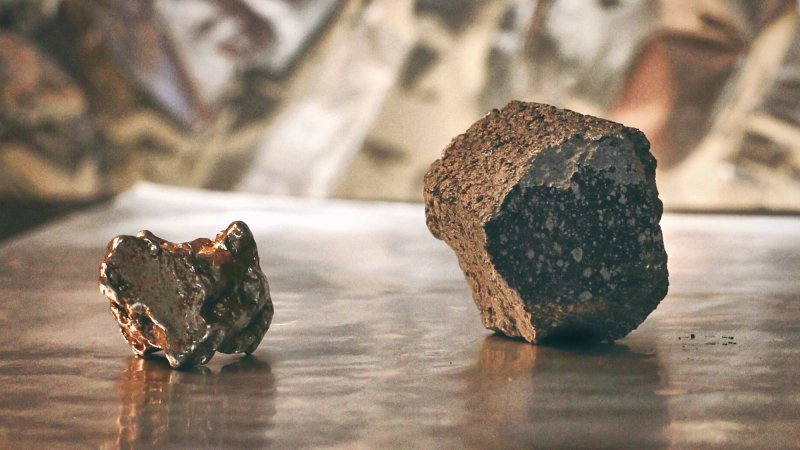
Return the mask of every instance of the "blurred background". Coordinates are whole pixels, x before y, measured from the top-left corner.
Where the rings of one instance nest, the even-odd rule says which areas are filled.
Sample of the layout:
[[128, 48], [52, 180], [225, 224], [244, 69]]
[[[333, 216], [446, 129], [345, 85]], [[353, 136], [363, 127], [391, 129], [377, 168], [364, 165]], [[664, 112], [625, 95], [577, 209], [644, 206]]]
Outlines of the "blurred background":
[[800, 212], [800, 41], [797, 0], [0, 0], [0, 239], [56, 216], [107, 199], [142, 181], [197, 188], [288, 195], [420, 202], [424, 172], [447, 143], [485, 113], [513, 99], [542, 102], [616, 120], [646, 132], [658, 161], [658, 184], [667, 211]]

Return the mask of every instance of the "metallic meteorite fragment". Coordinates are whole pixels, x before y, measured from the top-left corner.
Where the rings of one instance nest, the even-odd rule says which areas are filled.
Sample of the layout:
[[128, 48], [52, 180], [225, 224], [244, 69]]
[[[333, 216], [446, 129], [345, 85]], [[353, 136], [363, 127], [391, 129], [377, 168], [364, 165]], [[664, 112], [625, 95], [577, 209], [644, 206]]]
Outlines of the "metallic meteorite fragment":
[[640, 131], [609, 121], [541, 104], [513, 102], [486, 115], [448, 145], [440, 159], [434, 162], [426, 176], [424, 195], [428, 228], [455, 250], [486, 328], [535, 343], [549, 337], [577, 337], [611, 341], [624, 336], [637, 327], [666, 295], [668, 286], [667, 260], [659, 221], [663, 212], [655, 184], [656, 161], [649, 151], [649, 142]]
[[258, 346], [269, 327], [273, 312], [267, 279], [260, 269], [256, 243], [251, 232], [244, 222], [234, 222], [212, 240], [202, 238], [186, 243], [177, 244], [160, 239], [148, 231], [141, 231], [135, 236], [118, 236], [109, 243], [106, 255], [100, 266], [99, 290], [110, 300], [111, 310], [134, 353], [140, 356], [162, 350], [173, 368], [203, 364], [210, 360], [216, 351], [227, 353], [252, 353]]

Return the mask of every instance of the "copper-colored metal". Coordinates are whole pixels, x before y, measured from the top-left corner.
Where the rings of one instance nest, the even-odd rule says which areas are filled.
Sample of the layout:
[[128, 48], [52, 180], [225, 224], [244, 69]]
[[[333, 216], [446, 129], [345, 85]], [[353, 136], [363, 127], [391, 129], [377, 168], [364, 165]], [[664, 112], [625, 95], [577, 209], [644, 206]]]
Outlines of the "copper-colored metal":
[[201, 238], [190, 242], [177, 244], [160, 239], [148, 231], [141, 231], [135, 236], [118, 236], [109, 243], [106, 255], [100, 266], [100, 290], [110, 301], [111, 311], [119, 324], [122, 333], [136, 355], [141, 356], [162, 350], [173, 368], [204, 364], [218, 351], [225, 353], [252, 353], [258, 346], [269, 327], [273, 312], [267, 279], [261, 270], [255, 240], [245, 222], [234, 222], [212, 240]]

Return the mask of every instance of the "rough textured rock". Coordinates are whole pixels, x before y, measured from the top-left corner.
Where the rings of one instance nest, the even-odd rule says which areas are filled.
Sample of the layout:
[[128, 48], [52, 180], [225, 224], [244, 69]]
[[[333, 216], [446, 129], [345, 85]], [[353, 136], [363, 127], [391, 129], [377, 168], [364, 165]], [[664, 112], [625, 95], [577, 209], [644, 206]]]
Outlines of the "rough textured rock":
[[118, 236], [109, 243], [106, 255], [100, 266], [100, 290], [110, 301], [111, 311], [135, 354], [141, 356], [162, 350], [173, 368], [203, 364], [209, 361], [216, 351], [227, 353], [252, 353], [258, 346], [269, 327], [273, 312], [267, 279], [260, 269], [256, 243], [250, 230], [244, 222], [234, 222], [212, 240], [202, 238], [186, 243], [173, 243], [160, 239], [148, 231], [141, 231], [135, 236]]
[[550, 337], [575, 337], [611, 340], [623, 337], [638, 326], [666, 295], [668, 286], [667, 257], [659, 224], [663, 209], [655, 184], [656, 163], [643, 132], [619, 124], [546, 105], [513, 101], [501, 110], [491, 111], [448, 145], [440, 159], [434, 162], [426, 176], [424, 194], [428, 228], [455, 250], [486, 328], [534, 342]]

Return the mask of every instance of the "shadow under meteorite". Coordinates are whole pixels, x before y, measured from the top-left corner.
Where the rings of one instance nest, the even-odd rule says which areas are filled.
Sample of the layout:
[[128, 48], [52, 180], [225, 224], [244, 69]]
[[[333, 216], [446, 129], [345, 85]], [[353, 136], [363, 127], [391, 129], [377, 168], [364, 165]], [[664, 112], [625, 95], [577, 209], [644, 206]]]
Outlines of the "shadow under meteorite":
[[465, 383], [463, 394], [466, 412], [463, 423], [459, 424], [456, 431], [465, 446], [485, 448], [630, 448], [660, 448], [669, 445], [665, 433], [669, 418], [666, 401], [656, 393], [662, 387], [656, 355], [636, 354], [623, 345], [578, 343], [566, 341], [547, 345], [534, 345], [492, 334], [484, 339], [477, 364], [460, 375]]
[[193, 447], [264, 447], [270, 444], [267, 431], [274, 427], [275, 405], [275, 381], [268, 363], [249, 356], [222, 367], [217, 374], [207, 367], [199, 367], [186, 371], [172, 370], [164, 358], [147, 358], [129, 357], [120, 377], [119, 387], [121, 405], [118, 426], [117, 446], [121, 448], [148, 446]]

